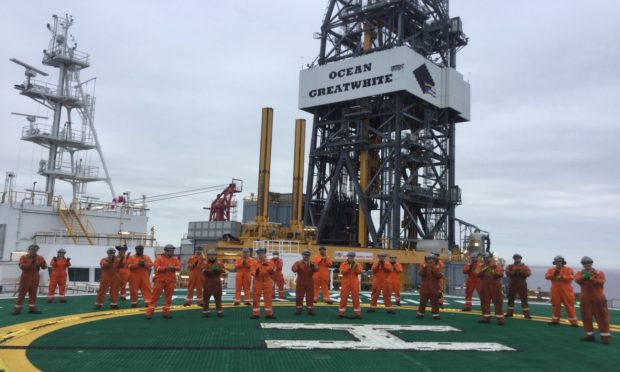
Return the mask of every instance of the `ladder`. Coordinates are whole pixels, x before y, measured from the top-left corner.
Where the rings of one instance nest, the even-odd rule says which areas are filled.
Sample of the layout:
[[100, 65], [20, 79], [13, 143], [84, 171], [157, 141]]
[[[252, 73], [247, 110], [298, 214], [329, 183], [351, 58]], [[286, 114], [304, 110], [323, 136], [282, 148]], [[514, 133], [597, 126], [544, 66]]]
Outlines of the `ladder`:
[[65, 226], [67, 233], [72, 239], [75, 245], [80, 243], [85, 238], [89, 245], [94, 245], [94, 241], [93, 238], [96, 233], [88, 218], [80, 213], [80, 210], [74, 207], [68, 207], [65, 202], [62, 196], [57, 196], [57, 202], [56, 209], [59, 216]]

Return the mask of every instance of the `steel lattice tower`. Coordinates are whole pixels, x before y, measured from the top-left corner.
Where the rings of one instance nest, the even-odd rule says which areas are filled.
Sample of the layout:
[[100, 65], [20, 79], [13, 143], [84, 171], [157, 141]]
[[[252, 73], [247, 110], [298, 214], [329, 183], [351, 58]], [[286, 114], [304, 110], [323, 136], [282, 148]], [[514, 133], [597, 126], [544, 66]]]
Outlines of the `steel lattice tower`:
[[[454, 180], [455, 138], [455, 122], [469, 120], [469, 85], [466, 86], [466, 114], [455, 109], [454, 104], [432, 104], [433, 100], [448, 102], [452, 85], [465, 84], [455, 80], [456, 51], [468, 44], [459, 19], [448, 16], [448, 0], [404, 0], [386, 1], [330, 0], [320, 32], [320, 52], [314, 63], [301, 73], [300, 88], [300, 108], [314, 114], [310, 148], [308, 175], [304, 205], [304, 222], [306, 226], [318, 226], [318, 243], [350, 246], [396, 248], [415, 248], [419, 239], [439, 239], [448, 241], [451, 249], [454, 245], [454, 209], [460, 202], [460, 191]], [[395, 89], [375, 94], [372, 89], [403, 83], [410, 81], [405, 90]], [[322, 70], [327, 86], [310, 90], [305, 87], [311, 85]], [[419, 68], [410, 68], [410, 59], [416, 57], [423, 61]], [[371, 75], [383, 65], [390, 66], [383, 75]], [[368, 85], [369, 94], [354, 94], [351, 90], [361, 91]], [[401, 56], [407, 62], [401, 63], [395, 56]], [[411, 93], [415, 87], [420, 93]]]

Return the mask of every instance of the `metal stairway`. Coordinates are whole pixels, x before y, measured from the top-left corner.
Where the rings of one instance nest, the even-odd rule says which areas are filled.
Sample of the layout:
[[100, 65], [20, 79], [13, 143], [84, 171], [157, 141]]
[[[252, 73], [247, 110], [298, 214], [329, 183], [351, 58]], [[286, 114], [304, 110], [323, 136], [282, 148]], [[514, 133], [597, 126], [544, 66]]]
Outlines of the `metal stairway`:
[[81, 214], [79, 209], [67, 206], [64, 200], [61, 196], [57, 196], [57, 200], [56, 209], [58, 214], [66, 228], [68, 234], [72, 239], [75, 244], [85, 243], [86, 242], [90, 245], [94, 245], [93, 237], [97, 234], [87, 217]]

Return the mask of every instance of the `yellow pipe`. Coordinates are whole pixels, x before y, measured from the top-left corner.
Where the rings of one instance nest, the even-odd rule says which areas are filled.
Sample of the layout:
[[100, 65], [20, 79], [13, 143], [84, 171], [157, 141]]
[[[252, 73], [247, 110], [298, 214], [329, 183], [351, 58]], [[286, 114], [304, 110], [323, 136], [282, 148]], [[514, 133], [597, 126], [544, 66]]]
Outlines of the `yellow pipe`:
[[[360, 156], [359, 160], [360, 166], [359, 168], [360, 186], [364, 193], [369, 181], [368, 163], [369, 165], [369, 154], [367, 150], [362, 150], [364, 151], [360, 151]], [[361, 206], [359, 206], [358, 215], [358, 242], [361, 247], [367, 247], [368, 243], [368, 231], [366, 223], [366, 219]], [[368, 136], [367, 130], [364, 130], [364, 138], [367, 138]], [[366, 201], [360, 200], [360, 203]]]
[[300, 232], [302, 225], [302, 206], [303, 192], [304, 162], [305, 140], [305, 135], [306, 121], [303, 119], [297, 119], [295, 123], [294, 169], [293, 176], [292, 210], [291, 215], [291, 230], [294, 232]]
[[372, 33], [371, 28], [368, 22], [365, 22], [363, 26], [363, 50], [366, 54], [371, 49], [372, 45]]
[[271, 146], [272, 140], [273, 112], [273, 108], [262, 108], [261, 139], [259, 165], [259, 176], [257, 198], [257, 210], [256, 221], [263, 224], [268, 222], [269, 185], [270, 181]]
[[[359, 162], [359, 176], [360, 186], [364, 194], [368, 185], [369, 179], [369, 161], [370, 159], [368, 150], [360, 151]], [[361, 206], [359, 206], [358, 215], [358, 242], [361, 247], [367, 247], [368, 243], [368, 232], [365, 215], [363, 213]], [[364, 52], [370, 51], [372, 44], [372, 34], [370, 26], [368, 23], [364, 23], [363, 30], [363, 48]], [[368, 118], [363, 120], [364, 128], [362, 134], [362, 139], [368, 139], [369, 135], [367, 127], [369, 124]], [[363, 100], [360, 105], [367, 107], [368, 105], [368, 100]], [[361, 199], [360, 202], [364, 202]]]

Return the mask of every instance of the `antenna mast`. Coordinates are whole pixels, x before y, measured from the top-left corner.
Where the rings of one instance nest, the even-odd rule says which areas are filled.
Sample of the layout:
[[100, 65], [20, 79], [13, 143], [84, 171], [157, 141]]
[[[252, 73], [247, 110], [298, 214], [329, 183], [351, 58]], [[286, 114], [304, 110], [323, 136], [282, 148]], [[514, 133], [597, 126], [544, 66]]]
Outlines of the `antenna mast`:
[[[22, 129], [22, 140], [33, 142], [50, 150], [46, 161], [41, 159], [39, 173], [46, 177], [45, 191], [47, 195], [47, 204], [51, 205], [55, 192], [56, 179], [68, 182], [72, 185], [74, 201], [81, 194], [85, 193], [87, 183], [95, 181], [106, 181], [113, 197], [115, 194], [94, 125], [95, 99], [94, 94], [95, 79], [90, 79], [84, 82], [80, 81], [80, 70], [90, 67], [89, 54], [77, 50], [77, 44], [69, 31], [74, 19], [68, 14], [63, 17], [53, 15], [53, 24], [46, 24], [51, 36], [48, 48], [43, 51], [42, 64], [59, 69], [57, 85], [35, 80], [36, 75], [48, 76], [45, 72], [13, 58], [11, 61], [24, 67], [26, 80], [15, 87], [21, 94], [30, 98], [53, 111], [53, 121], [51, 125], [37, 123], [35, 115], [25, 115], [30, 124]], [[99, 168], [85, 164], [87, 151], [97, 149], [104, 172], [104, 176], [99, 176]], [[77, 111], [81, 121], [77, 126], [72, 120], [73, 109]]]

